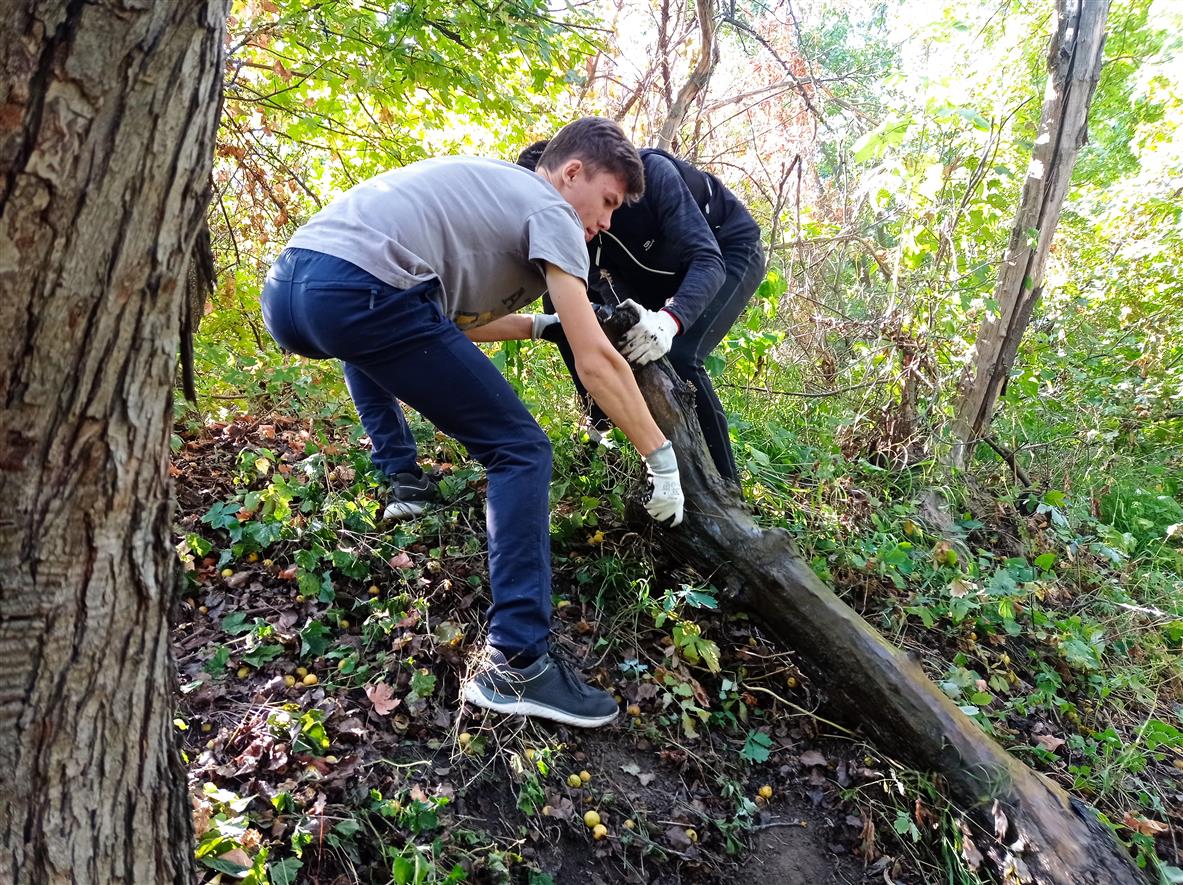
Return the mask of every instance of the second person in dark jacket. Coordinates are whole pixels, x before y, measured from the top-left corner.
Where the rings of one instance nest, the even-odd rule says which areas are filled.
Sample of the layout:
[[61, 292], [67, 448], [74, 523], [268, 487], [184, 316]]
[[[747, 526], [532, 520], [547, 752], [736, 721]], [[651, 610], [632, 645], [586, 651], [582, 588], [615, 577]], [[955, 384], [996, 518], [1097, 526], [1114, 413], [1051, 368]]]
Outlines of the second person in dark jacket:
[[[646, 185], [643, 197], [614, 211], [610, 229], [598, 233], [588, 244], [592, 265], [608, 273], [612, 284], [598, 288], [598, 299], [611, 305], [632, 299], [642, 317], [621, 348], [627, 358], [641, 366], [666, 355], [679, 377], [695, 386], [697, 415], [714, 464], [723, 477], [738, 483], [738, 472], [730, 443], [727, 420], [705, 367], [705, 360], [740, 316], [764, 277], [765, 267], [759, 226], [739, 199], [714, 176], [658, 149], [641, 149]], [[588, 406], [593, 428], [603, 429], [608, 423], [577, 378], [571, 349], [556, 327], [545, 336], [557, 342], [577, 389]], [[548, 142], [540, 141], [523, 151], [518, 164], [532, 168]], [[546, 313], [554, 313], [549, 303], [544, 302]]]

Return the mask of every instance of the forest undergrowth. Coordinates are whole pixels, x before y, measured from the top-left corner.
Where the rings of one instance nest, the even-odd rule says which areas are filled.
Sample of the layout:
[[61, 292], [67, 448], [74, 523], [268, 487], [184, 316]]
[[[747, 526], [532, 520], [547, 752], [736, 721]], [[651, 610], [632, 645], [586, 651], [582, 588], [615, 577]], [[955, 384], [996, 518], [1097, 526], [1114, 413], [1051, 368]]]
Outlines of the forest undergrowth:
[[[415, 422], [423, 464], [442, 471], [444, 506], [412, 522], [380, 523], [382, 483], [333, 367], [275, 356], [244, 367], [257, 396], [221, 400], [217, 381], [204, 392], [218, 410], [179, 410], [172, 466], [178, 492], [177, 543], [186, 578], [174, 635], [181, 690], [179, 716], [198, 824], [198, 854], [209, 870], [258, 882], [637, 881], [727, 881], [779, 871], [799, 881], [978, 882], [984, 845], [930, 777], [902, 767], [826, 716], [825, 685], [811, 685], [796, 668], [792, 650], [775, 646], [709, 580], [662, 556], [650, 526], [628, 523], [624, 504], [636, 489], [638, 461], [617, 433], [598, 446], [588, 442], [553, 354], [542, 344], [499, 349], [494, 355], [553, 438], [556, 464], [552, 486], [555, 648], [620, 697], [621, 717], [605, 730], [588, 732], [485, 715], [458, 702], [460, 681], [482, 643], [483, 609], [489, 603], [483, 520], [483, 472], [452, 441]], [[748, 391], [730, 399], [746, 494], [763, 521], [788, 529], [817, 573], [892, 642], [914, 654], [945, 692], [1012, 753], [1097, 807], [1142, 864], [1165, 881], [1181, 863], [1183, 735], [1180, 730], [1181, 558], [1168, 530], [1180, 518], [1172, 496], [1140, 485], [1029, 489], [1017, 494], [1005, 464], [981, 459], [967, 475], [940, 488], [956, 519], [939, 525], [922, 505], [939, 470], [926, 463], [900, 469], [843, 454], [830, 410]]]

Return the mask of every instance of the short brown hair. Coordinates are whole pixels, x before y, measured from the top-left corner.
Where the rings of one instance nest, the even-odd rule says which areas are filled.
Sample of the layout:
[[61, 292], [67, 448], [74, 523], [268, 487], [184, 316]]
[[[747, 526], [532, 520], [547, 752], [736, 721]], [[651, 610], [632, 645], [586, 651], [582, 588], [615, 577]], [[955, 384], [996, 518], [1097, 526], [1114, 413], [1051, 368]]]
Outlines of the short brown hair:
[[620, 176], [625, 183], [626, 199], [633, 202], [644, 194], [644, 169], [638, 151], [615, 121], [599, 117], [583, 117], [564, 126], [546, 145], [536, 160], [537, 169], [556, 170], [570, 159], [580, 159], [591, 173], [606, 171]]

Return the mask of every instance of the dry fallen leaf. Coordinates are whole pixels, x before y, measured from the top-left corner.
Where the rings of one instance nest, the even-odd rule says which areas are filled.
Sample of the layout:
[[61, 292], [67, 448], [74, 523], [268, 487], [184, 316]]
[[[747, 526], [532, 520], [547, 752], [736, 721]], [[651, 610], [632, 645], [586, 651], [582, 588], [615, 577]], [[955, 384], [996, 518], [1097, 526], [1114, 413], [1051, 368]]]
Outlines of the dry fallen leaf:
[[366, 686], [365, 691], [376, 713], [383, 716], [388, 715], [401, 704], [401, 700], [393, 697], [393, 689], [388, 684], [380, 682]]
[[819, 752], [814, 750], [810, 750], [800, 755], [799, 760], [803, 766], [825, 766], [828, 764], [825, 756]]
[[1148, 836], [1155, 836], [1168, 831], [1169, 827], [1163, 823], [1138, 816], [1130, 812], [1126, 812], [1122, 822], [1124, 826], [1141, 834]]
[[1000, 841], [1004, 841], [1009, 825], [1008, 818], [999, 803], [995, 800], [992, 811], [994, 819], [996, 838]]
[[934, 562], [938, 567], [943, 566], [953, 566], [957, 564], [958, 558], [956, 551], [951, 543], [946, 540], [942, 540], [935, 545], [932, 551], [932, 557]]
[[949, 587], [950, 595], [956, 598], [966, 597], [969, 593], [974, 585], [960, 578], [956, 578], [950, 583]]
[[1036, 736], [1036, 743], [1046, 750], [1053, 753], [1061, 746], [1067, 742], [1063, 739], [1052, 735], [1044, 734]]
[[218, 856], [219, 860], [227, 861], [248, 869], [252, 866], [252, 861], [245, 851], [236, 847]]
[[405, 569], [413, 567], [413, 563], [410, 557], [405, 552], [401, 552], [393, 556], [389, 561], [390, 567], [394, 569]]
[[983, 862], [984, 858], [981, 852], [972, 840], [969, 828], [964, 821], [959, 821], [959, 827], [962, 833], [962, 854], [971, 871], [976, 872]]
[[869, 815], [862, 823], [858, 846], [855, 850], [855, 854], [861, 857], [867, 863], [872, 863], [878, 858], [879, 854], [876, 843], [876, 828]]
[[682, 849], [690, 847], [692, 843], [685, 826], [677, 825], [668, 827], [664, 834], [666, 843], [675, 848]]

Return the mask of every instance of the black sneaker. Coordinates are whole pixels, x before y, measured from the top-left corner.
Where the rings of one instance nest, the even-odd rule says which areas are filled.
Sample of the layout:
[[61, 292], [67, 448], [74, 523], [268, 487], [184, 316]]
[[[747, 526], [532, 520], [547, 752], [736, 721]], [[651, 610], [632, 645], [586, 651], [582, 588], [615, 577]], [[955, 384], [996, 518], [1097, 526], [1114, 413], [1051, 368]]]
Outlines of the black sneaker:
[[618, 707], [611, 694], [586, 684], [567, 661], [545, 654], [529, 665], [520, 669], [510, 666], [501, 652], [489, 647], [487, 651], [488, 658], [477, 674], [465, 685], [463, 698], [476, 706], [502, 713], [539, 717], [578, 727], [596, 727], [610, 723], [618, 715]]
[[439, 502], [438, 479], [425, 474], [416, 475], [405, 471], [396, 475], [391, 481], [385, 510], [383, 514], [384, 519], [397, 520], [415, 517]]

